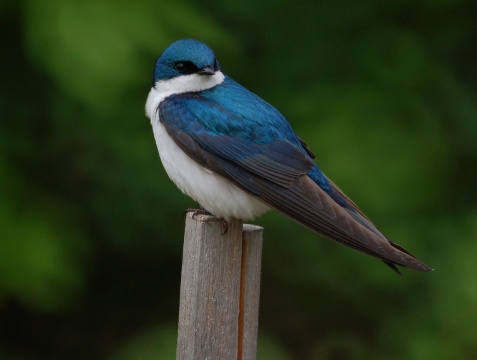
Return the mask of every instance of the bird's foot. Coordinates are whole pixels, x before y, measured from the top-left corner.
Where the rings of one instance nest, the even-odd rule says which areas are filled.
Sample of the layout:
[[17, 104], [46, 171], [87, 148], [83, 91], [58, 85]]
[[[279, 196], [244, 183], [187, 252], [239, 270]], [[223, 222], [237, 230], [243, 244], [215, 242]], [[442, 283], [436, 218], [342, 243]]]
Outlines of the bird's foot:
[[221, 218], [222, 224], [222, 226], [223, 230], [222, 235], [225, 235], [228, 231], [228, 222], [226, 220], [222, 219]]

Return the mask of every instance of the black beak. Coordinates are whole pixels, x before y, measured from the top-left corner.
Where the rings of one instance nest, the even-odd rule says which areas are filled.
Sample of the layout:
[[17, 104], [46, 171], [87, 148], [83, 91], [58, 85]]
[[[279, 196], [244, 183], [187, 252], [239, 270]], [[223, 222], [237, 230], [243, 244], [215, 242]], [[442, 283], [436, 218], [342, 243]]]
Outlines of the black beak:
[[211, 67], [210, 66], [206, 66], [200, 69], [195, 73], [202, 75], [213, 75], [215, 74], [215, 70]]

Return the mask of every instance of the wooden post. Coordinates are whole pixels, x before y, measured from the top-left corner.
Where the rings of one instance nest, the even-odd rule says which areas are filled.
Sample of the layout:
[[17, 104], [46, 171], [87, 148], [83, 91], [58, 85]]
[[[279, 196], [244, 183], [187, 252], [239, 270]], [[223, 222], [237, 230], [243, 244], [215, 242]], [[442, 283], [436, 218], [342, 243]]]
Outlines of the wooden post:
[[243, 221], [234, 219], [228, 223], [228, 232], [222, 235], [223, 230], [222, 221], [212, 216], [188, 213], [186, 218], [180, 298], [177, 360], [254, 360], [256, 356], [261, 257], [263, 228], [251, 225], [243, 225]]

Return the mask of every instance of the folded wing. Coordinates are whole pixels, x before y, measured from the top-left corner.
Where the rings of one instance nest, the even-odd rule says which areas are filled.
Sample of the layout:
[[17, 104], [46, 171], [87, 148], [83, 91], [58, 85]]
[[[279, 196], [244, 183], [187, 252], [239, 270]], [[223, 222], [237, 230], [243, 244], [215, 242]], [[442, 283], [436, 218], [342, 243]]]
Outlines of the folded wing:
[[[297, 222], [322, 235], [356, 250], [380, 259], [400, 274], [395, 265], [411, 268], [420, 271], [428, 271], [432, 270], [410, 253], [384, 236], [364, 214], [339, 188], [329, 181], [334, 190], [344, 198], [350, 207], [341, 206], [324, 190], [306, 174], [315, 167], [311, 152], [298, 137], [293, 138], [273, 129], [265, 133], [261, 124], [239, 114], [233, 113], [223, 108], [217, 108], [217, 104], [196, 95], [178, 95], [167, 99], [161, 103], [161, 121], [170, 135], [182, 150], [203, 166], [227, 178], [268, 205]], [[203, 111], [204, 108], [217, 109], [217, 111]]]

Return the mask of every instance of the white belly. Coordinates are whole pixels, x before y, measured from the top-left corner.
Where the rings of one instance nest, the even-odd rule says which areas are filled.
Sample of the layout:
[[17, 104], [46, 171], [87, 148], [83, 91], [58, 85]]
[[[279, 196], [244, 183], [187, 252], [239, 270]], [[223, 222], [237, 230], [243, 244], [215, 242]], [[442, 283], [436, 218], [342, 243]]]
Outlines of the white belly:
[[[221, 176], [203, 167], [193, 160], [178, 147], [159, 120], [157, 109], [160, 103], [167, 97], [173, 94], [183, 92], [185, 87], [178, 88], [181, 83], [174, 84], [174, 80], [162, 83], [158, 82], [150, 91], [146, 105], [146, 113], [151, 120], [157, 146], [162, 163], [168, 175], [181, 191], [195, 200], [208, 211], [217, 217], [225, 219], [236, 218], [248, 220], [260, 215], [269, 210], [269, 207]], [[223, 81], [223, 76], [220, 72], [211, 77], [192, 78], [195, 82], [204, 80], [215, 81], [215, 85]], [[194, 90], [209, 88], [212, 85], [201, 82], [196, 84]], [[192, 90], [189, 86], [188, 91]]]
[[160, 122], [155, 122], [154, 127], [154, 134], [162, 163], [168, 175], [181, 191], [195, 200], [208, 211], [217, 217], [225, 219], [236, 218], [247, 220], [260, 215], [270, 209], [266, 205], [221, 176], [205, 168], [198, 164], [182, 151], [170, 137], [164, 127]]

